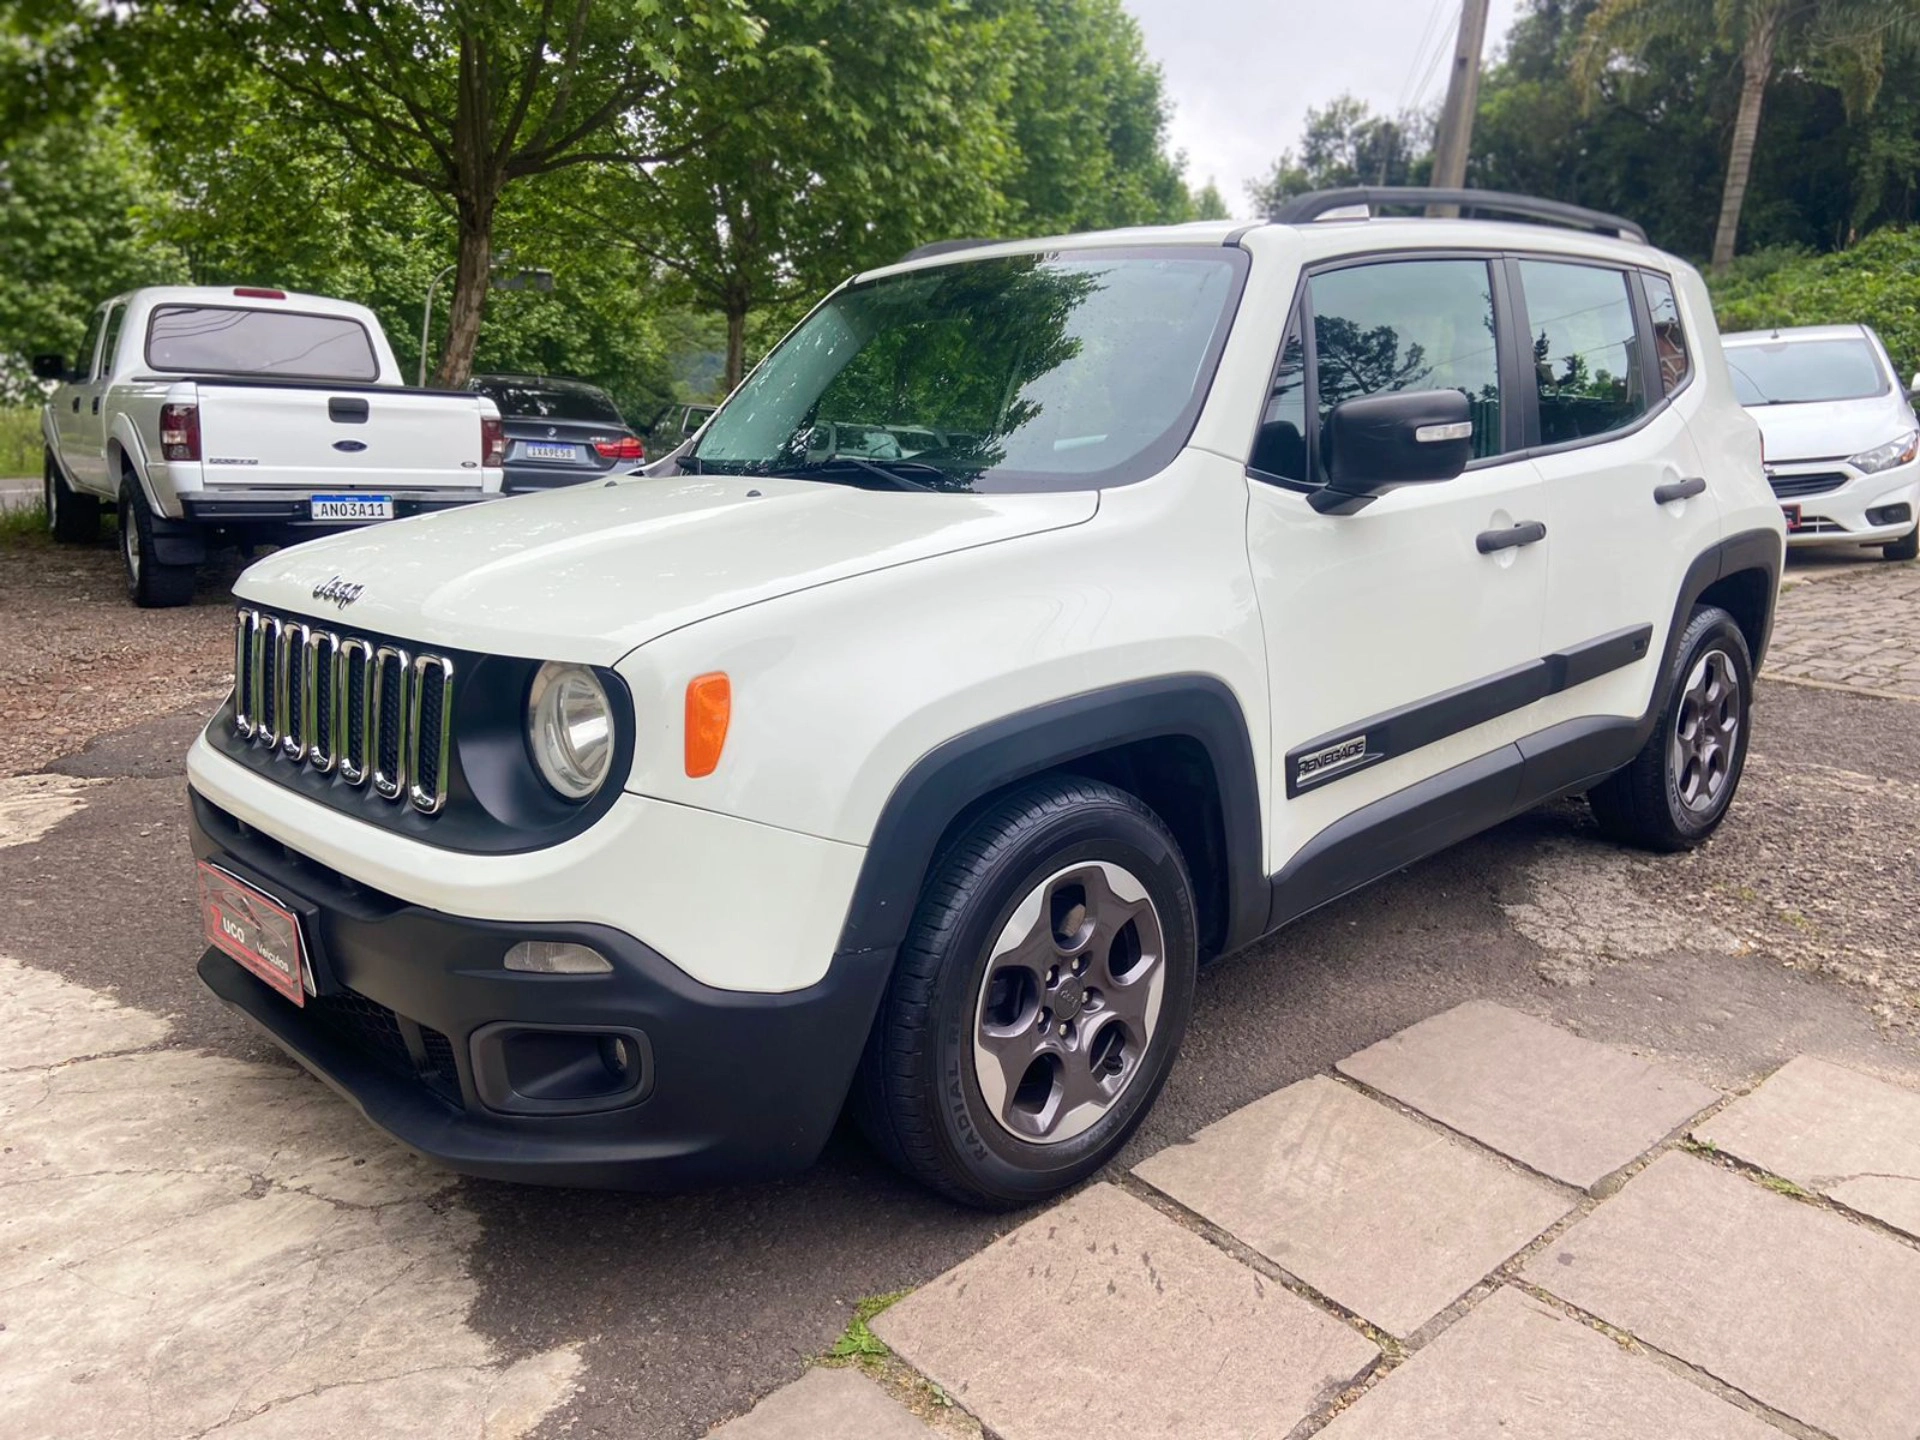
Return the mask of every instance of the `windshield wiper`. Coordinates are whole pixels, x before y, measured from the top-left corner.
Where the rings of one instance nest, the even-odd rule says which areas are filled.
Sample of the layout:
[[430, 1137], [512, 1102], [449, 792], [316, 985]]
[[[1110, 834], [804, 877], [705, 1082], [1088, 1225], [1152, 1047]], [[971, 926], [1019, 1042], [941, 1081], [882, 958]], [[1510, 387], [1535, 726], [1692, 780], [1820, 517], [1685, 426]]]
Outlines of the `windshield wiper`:
[[920, 491], [937, 491], [940, 486], [912, 478], [913, 474], [923, 474], [942, 480], [947, 479], [947, 472], [937, 465], [905, 459], [878, 462], [850, 455], [838, 455], [824, 460], [787, 469], [783, 472], [796, 478], [825, 477], [837, 470], [843, 472], [850, 467], [873, 474], [901, 489]]

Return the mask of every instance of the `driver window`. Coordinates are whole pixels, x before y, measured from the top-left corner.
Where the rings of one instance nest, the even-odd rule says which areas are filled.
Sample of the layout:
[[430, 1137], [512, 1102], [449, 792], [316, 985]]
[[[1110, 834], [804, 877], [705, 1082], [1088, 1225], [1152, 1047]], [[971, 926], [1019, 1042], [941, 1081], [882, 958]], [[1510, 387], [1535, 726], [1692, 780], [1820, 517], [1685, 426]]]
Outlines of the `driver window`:
[[1317, 417], [1322, 422], [1336, 404], [1351, 398], [1400, 391], [1458, 389], [1468, 397], [1473, 425], [1473, 457], [1497, 456], [1504, 448], [1494, 305], [1488, 263], [1477, 258], [1393, 261], [1349, 267], [1314, 276], [1310, 283]]
[[123, 303], [114, 305], [108, 313], [104, 339], [92, 372], [92, 378], [97, 380], [105, 377], [111, 370], [127, 306]]

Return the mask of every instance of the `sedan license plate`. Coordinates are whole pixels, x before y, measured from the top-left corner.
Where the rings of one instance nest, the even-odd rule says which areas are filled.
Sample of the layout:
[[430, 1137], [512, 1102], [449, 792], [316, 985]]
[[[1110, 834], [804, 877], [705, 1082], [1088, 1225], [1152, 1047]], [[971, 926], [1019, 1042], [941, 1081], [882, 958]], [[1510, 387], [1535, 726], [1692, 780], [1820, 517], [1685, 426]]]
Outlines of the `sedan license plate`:
[[310, 515], [313, 520], [348, 521], [370, 521], [394, 518], [394, 503], [391, 496], [366, 494], [362, 495], [315, 495], [310, 498]]
[[1800, 505], [1796, 504], [1782, 505], [1787, 530], [1791, 532], [1798, 531], [1802, 524], [1802, 510]]
[[204, 938], [297, 1006], [305, 1006], [309, 974], [298, 917], [256, 889], [211, 864], [200, 862], [198, 866]]
[[579, 457], [579, 448], [570, 444], [553, 444], [529, 442], [523, 442], [520, 446], [520, 458], [543, 461], [575, 462]]

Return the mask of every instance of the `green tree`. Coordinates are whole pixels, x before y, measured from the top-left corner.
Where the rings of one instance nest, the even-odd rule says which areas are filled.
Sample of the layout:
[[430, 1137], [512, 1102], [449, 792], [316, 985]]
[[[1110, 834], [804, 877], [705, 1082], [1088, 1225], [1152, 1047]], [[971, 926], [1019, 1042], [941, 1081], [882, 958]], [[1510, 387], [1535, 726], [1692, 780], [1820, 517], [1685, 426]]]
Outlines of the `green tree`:
[[1638, 54], [1656, 40], [1675, 39], [1702, 49], [1717, 42], [1739, 54], [1740, 98], [1728, 145], [1721, 202], [1711, 252], [1712, 268], [1722, 271], [1733, 258], [1755, 154], [1762, 111], [1769, 87], [1784, 66], [1804, 67], [1822, 75], [1838, 89], [1852, 112], [1871, 108], [1882, 84], [1889, 50], [1920, 36], [1920, 0], [1718, 0], [1710, 6], [1698, 0], [1601, 0], [1588, 19], [1574, 74], [1583, 92], [1591, 94], [1605, 70], [1621, 64], [1632, 67]]
[[1395, 118], [1375, 116], [1365, 101], [1344, 93], [1324, 106], [1309, 110], [1300, 152], [1284, 151], [1265, 178], [1248, 184], [1248, 193], [1258, 214], [1267, 214], [1287, 197], [1311, 191], [1364, 185], [1387, 186], [1417, 183], [1431, 169], [1432, 118], [1408, 113]]
[[321, 4], [284, 0], [152, 0], [131, 7], [114, 27], [123, 76], [156, 125], [192, 126], [205, 99], [255, 73], [272, 83], [272, 123], [307, 135], [318, 150], [328, 136], [358, 167], [446, 202], [455, 221], [456, 275], [438, 383], [461, 385], [471, 369], [487, 301], [497, 219], [511, 188], [537, 177], [614, 163], [649, 164], [671, 156], [660, 117], [672, 88], [688, 74], [750, 64], [760, 29], [740, 0], [709, 0], [663, 8], [649, 0], [335, 0]]

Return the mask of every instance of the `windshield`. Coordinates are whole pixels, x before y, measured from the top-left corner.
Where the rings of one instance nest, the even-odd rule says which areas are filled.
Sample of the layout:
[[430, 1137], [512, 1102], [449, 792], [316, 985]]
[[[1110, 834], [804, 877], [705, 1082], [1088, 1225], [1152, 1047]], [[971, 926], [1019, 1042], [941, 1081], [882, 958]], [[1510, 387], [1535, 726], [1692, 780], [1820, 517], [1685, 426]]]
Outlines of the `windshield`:
[[1727, 347], [1725, 351], [1739, 401], [1744, 405], [1811, 403], [1868, 398], [1885, 393], [1889, 385], [1872, 347], [1865, 339], [1789, 340]]
[[871, 486], [892, 463], [913, 479], [902, 488], [991, 491], [1091, 488], [1143, 478], [1166, 464], [1185, 442], [1206, 391], [1245, 266], [1244, 251], [1183, 249], [1072, 252], [970, 261], [891, 276], [843, 290], [822, 304], [750, 377], [710, 422], [688, 464], [707, 472], [808, 474]]
[[162, 305], [152, 312], [147, 339], [147, 364], [164, 372], [286, 376], [290, 378], [369, 382], [378, 378], [378, 364], [366, 329], [350, 317], [204, 305]]

